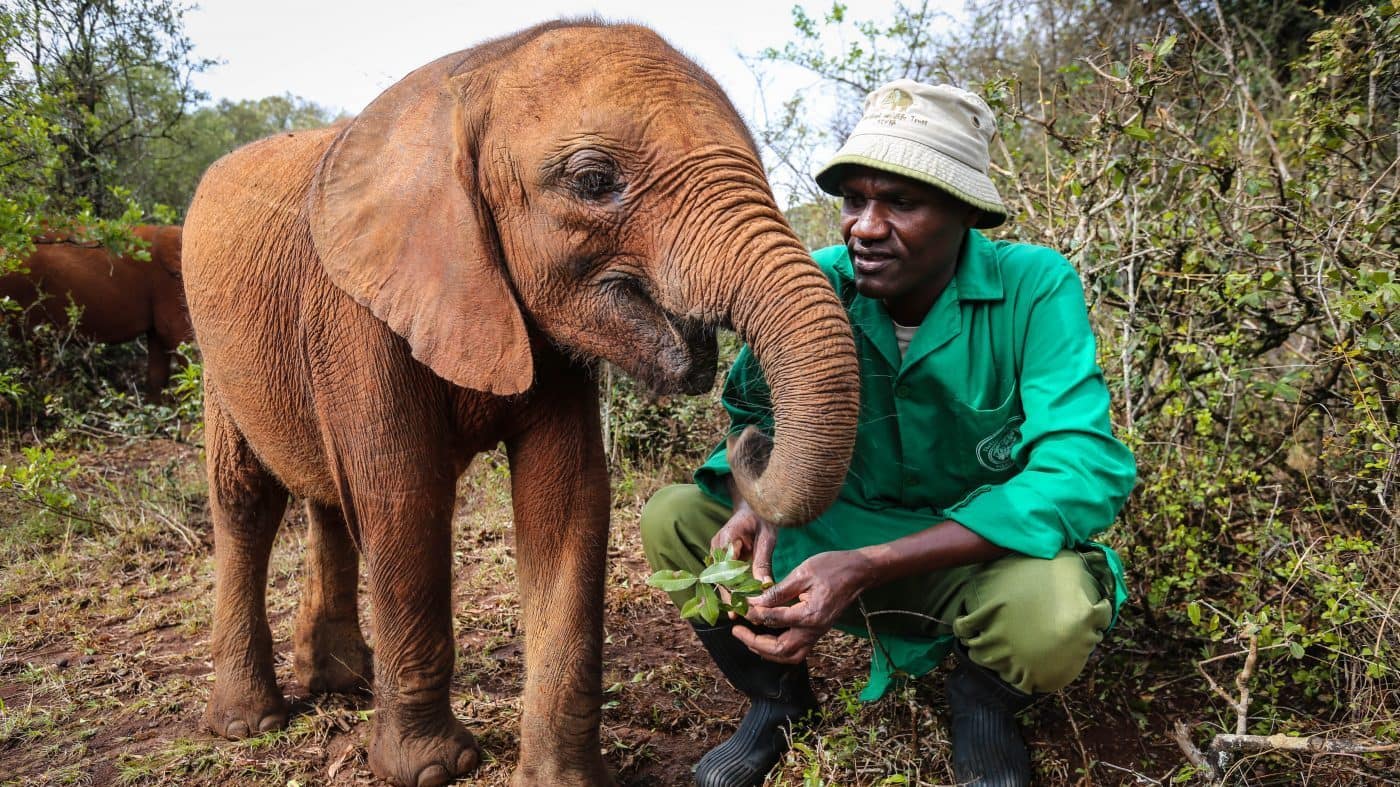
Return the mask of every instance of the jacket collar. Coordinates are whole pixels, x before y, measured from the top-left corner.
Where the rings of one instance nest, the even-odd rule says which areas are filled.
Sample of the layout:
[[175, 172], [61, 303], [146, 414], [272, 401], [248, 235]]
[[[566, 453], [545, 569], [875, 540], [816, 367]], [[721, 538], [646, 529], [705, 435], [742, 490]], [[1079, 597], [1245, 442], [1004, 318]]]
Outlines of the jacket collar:
[[1003, 281], [994, 243], [977, 230], [969, 230], [959, 260], [955, 276], [960, 301], [999, 301], [1004, 299]]
[[880, 301], [864, 297], [855, 291], [853, 271], [848, 252], [843, 257], [839, 271], [843, 279], [843, 289], [847, 291], [853, 330], [858, 334], [863, 334], [875, 347], [892, 369], [907, 369], [958, 335], [961, 330], [961, 303], [973, 301], [998, 301], [1004, 298], [1003, 282], [994, 244], [976, 230], [968, 231], [953, 279], [931, 308], [921, 325], [902, 361], [894, 335], [892, 320]]

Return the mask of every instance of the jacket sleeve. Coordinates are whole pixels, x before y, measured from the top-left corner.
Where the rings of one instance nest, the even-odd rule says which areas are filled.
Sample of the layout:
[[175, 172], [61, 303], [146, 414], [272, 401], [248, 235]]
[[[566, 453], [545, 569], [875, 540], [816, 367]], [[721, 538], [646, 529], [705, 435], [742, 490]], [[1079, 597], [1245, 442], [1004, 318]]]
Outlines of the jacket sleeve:
[[1021, 471], [1001, 484], [980, 487], [946, 511], [946, 515], [994, 543], [1017, 552], [1048, 559], [1063, 549], [1081, 545], [1111, 524], [1132, 489], [1136, 475], [1134, 456], [1111, 434], [1109, 395], [1096, 355], [1096, 348], [1079, 279], [1071, 266], [1056, 253], [1055, 262], [1044, 267], [1023, 325], [1019, 356], [1019, 385], [1024, 421], [1014, 455]]
[[722, 402], [730, 418], [730, 426], [726, 434], [726, 439], [722, 439], [707, 460], [695, 473], [695, 482], [706, 495], [732, 508], [733, 503], [729, 492], [727, 480], [731, 472], [727, 457], [726, 440], [729, 435], [737, 435], [750, 425], [756, 426], [771, 436], [773, 432], [773, 419], [770, 393], [760, 366], [746, 344], [740, 351], [726, 379]]

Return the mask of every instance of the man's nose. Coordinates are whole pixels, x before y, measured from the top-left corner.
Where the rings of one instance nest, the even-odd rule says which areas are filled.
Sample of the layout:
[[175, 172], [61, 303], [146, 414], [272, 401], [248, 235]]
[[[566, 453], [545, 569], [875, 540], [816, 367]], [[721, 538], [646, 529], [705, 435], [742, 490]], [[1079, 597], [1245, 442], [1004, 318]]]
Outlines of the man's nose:
[[887, 236], [889, 229], [888, 223], [880, 210], [873, 204], [868, 204], [860, 210], [851, 228], [851, 234], [862, 240], [877, 240]]

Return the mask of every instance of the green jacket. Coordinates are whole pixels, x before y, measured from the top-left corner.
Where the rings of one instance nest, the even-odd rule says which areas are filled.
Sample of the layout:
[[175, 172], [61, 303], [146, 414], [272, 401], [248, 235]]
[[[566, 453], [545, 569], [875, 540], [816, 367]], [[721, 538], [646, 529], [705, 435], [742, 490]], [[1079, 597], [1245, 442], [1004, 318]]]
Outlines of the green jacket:
[[[836, 503], [812, 523], [780, 531], [772, 565], [779, 580], [812, 554], [889, 542], [949, 518], [1007, 549], [1048, 560], [1064, 549], [1102, 549], [1115, 576], [1114, 617], [1127, 595], [1120, 559], [1109, 548], [1089, 540], [1112, 523], [1135, 482], [1134, 456], [1111, 434], [1108, 392], [1100, 369], [1079, 277], [1069, 263], [1051, 248], [988, 239], [970, 229], [952, 282], [936, 301], [901, 360], [890, 319], [881, 302], [858, 295], [846, 247], [829, 247], [813, 254], [847, 308], [852, 325], [862, 380], [860, 421], [850, 469]], [[864, 699], [881, 697], [895, 671], [919, 676], [935, 667], [951, 646], [951, 635], [924, 641], [881, 634]], [[726, 381], [723, 399], [734, 434], [751, 424], [772, 432], [770, 395], [756, 358], [743, 347]], [[730, 471], [723, 440], [694, 478], [707, 495], [732, 506], [725, 480]], [[866, 630], [842, 626], [851, 633], [865, 636]]]

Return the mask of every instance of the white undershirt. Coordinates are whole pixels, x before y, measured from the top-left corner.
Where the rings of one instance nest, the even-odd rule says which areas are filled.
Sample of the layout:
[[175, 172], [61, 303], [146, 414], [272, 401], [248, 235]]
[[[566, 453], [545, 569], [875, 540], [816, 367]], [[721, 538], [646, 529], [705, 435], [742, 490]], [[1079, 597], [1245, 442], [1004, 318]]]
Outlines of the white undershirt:
[[906, 353], [917, 331], [919, 326], [904, 326], [892, 320], [895, 336], [901, 357]]

